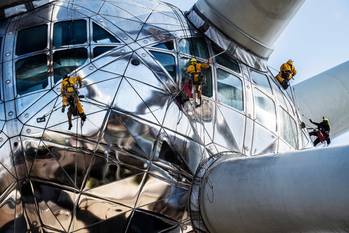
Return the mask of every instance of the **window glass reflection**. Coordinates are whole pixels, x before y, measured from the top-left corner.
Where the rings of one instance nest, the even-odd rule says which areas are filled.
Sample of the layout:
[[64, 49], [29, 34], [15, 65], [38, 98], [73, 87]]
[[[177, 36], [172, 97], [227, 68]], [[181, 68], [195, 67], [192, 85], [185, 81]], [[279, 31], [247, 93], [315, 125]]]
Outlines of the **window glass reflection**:
[[[217, 54], [218, 56], [215, 57], [216, 62], [221, 65], [224, 66], [229, 69], [238, 73], [242, 72], [241, 71], [239, 65], [239, 63], [234, 59], [229, 56], [225, 53], [223, 53], [223, 50], [217, 46], [215, 45], [213, 46], [213, 50], [216, 56]], [[219, 53], [220, 55], [218, 55]]]
[[96, 43], [101, 43], [105, 44], [112, 43], [119, 43], [121, 42], [114, 37], [114, 36], [104, 29], [95, 23], [93, 23], [93, 41]]
[[283, 93], [282, 92], [279, 87], [275, 82], [271, 81], [270, 81], [273, 88], [273, 92], [275, 97], [279, 104], [285, 107], [286, 107], [286, 104]]
[[47, 55], [45, 54], [35, 56], [31, 57], [17, 61], [15, 66], [16, 68], [16, 82], [17, 94], [24, 94], [46, 88], [48, 85], [48, 76]]
[[272, 131], [276, 131], [276, 112], [275, 105], [272, 99], [267, 96], [261, 92], [257, 89], [254, 89], [255, 110], [256, 120], [258, 122], [264, 126], [268, 129]]
[[3, 37], [0, 37], [0, 54], [2, 54], [2, 43]]
[[[4, 38], [0, 37], [0, 59], [1, 61], [2, 47], [2, 39]], [[0, 71], [0, 80], [2, 80], [2, 75]], [[0, 98], [1, 96], [1, 91], [0, 93]]]
[[169, 41], [167, 42], [161, 43], [154, 46], [152, 46], [158, 48], [163, 49], [170, 50], [174, 50], [174, 45], [173, 41]]
[[176, 66], [175, 57], [169, 54], [167, 54], [159, 52], [151, 51], [151, 52], [156, 59], [156, 60], [160, 62], [161, 64], [165, 69], [171, 76], [173, 79], [174, 80], [176, 81]]
[[292, 147], [297, 148], [298, 141], [297, 132], [297, 125], [296, 123], [286, 111], [281, 108], [279, 108], [279, 113], [278, 126], [280, 137], [282, 138], [292, 146]]
[[37, 26], [25, 29], [18, 32], [16, 46], [16, 55], [22, 55], [28, 53], [42, 50], [47, 48], [48, 26], [46, 25], [39, 25], [41, 26]]
[[187, 39], [181, 39], [179, 42], [179, 51], [183, 53], [192, 55], [196, 57], [200, 57], [205, 59], [209, 58], [209, 54], [206, 41], [202, 38], [189, 38]]
[[252, 81], [261, 89], [270, 93], [271, 93], [271, 87], [268, 79], [266, 75], [261, 73], [250, 70], [252, 71], [250, 73]]
[[202, 85], [202, 95], [209, 97], [211, 97], [213, 96], [213, 92], [212, 77], [212, 72], [211, 68], [208, 69], [202, 72], [204, 72], [204, 77]]
[[86, 21], [84, 20], [73, 20], [71, 21], [67, 21], [55, 23], [54, 28], [54, 36], [53, 43], [56, 48], [66, 45], [70, 45], [81, 44], [85, 43], [87, 40], [87, 30]]
[[73, 71], [77, 68], [83, 65], [86, 61], [88, 57], [87, 49], [83, 48], [78, 48], [80, 49], [74, 49], [58, 51], [54, 53], [53, 58], [54, 79], [55, 83], [59, 81], [61, 79], [67, 74], [68, 74]]
[[97, 46], [99, 47], [95, 47], [93, 50], [93, 58], [100, 56], [100, 55], [105, 53], [111, 50], [117, 46]]
[[218, 100], [223, 103], [228, 105], [238, 110], [243, 111], [243, 88], [242, 81], [237, 77], [232, 74], [221, 69], [217, 69], [217, 78]]

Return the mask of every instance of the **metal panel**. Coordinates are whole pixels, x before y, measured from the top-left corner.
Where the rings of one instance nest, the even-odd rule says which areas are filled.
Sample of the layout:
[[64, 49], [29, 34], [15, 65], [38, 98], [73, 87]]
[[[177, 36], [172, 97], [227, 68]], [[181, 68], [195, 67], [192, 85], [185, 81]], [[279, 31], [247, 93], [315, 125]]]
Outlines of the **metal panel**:
[[272, 52], [271, 48], [274, 42], [279, 36], [290, 20], [304, 2], [304, 0], [302, 0], [283, 2], [275, 0], [257, 0], [253, 1], [229, 0], [201, 0], [196, 3], [195, 7], [212, 23], [232, 39], [246, 48], [252, 51], [260, 57], [268, 58]]
[[[2, 69], [2, 87], [4, 99], [0, 104], [0, 231], [17, 232], [114, 232], [117, 228], [117, 232], [193, 232], [188, 203], [193, 177], [201, 162], [222, 151], [237, 151], [250, 153], [243, 143], [251, 145], [253, 129], [251, 122], [245, 125], [245, 114], [252, 114], [254, 108], [247, 68], [242, 65], [244, 86], [250, 87], [245, 93], [245, 112], [236, 111], [217, 102], [215, 92], [211, 98], [203, 97], [202, 106], [195, 106], [193, 99], [185, 100], [180, 83], [181, 77], [177, 46], [177, 42], [182, 38], [203, 36], [194, 29], [180, 10], [171, 5], [155, 1], [127, 0], [93, 1], [77, 0], [57, 0], [43, 7], [0, 23], [0, 35], [4, 35]], [[29, 58], [39, 53], [48, 53], [48, 87], [20, 95], [16, 94], [16, 84], [15, 64], [18, 59]], [[54, 80], [54, 65], [67, 68], [63, 73], [78, 74], [82, 79], [82, 87], [77, 87], [87, 119], [83, 125], [78, 115], [73, 117], [73, 128], [69, 130], [67, 113], [62, 113], [61, 80]], [[18, 57], [14, 55], [16, 37], [18, 30], [32, 25], [48, 24], [48, 49]], [[84, 19], [87, 23], [87, 43], [68, 45], [58, 49], [53, 48], [53, 23]], [[115, 47], [93, 59], [92, 52], [95, 47], [106, 45], [92, 41], [94, 22], [121, 41], [107, 44]], [[89, 56], [85, 63], [78, 67], [79, 59], [68, 59], [55, 63], [53, 56], [55, 52], [73, 49], [87, 49]], [[167, 72], [166, 62], [160, 62], [151, 54], [153, 50], [173, 56], [177, 74], [175, 79]], [[243, 48], [235, 46], [233, 51], [248, 64], [263, 67], [264, 63], [248, 52], [238, 52]], [[174, 50], [151, 47], [170, 40], [174, 42]], [[213, 93], [216, 88], [216, 65], [213, 61], [212, 68]], [[35, 8], [48, 1], [33, 1]], [[264, 137], [263, 146], [275, 140]], [[212, 56], [211, 43], [205, 40]], [[186, 53], [185, 58], [190, 60], [190, 55]]]

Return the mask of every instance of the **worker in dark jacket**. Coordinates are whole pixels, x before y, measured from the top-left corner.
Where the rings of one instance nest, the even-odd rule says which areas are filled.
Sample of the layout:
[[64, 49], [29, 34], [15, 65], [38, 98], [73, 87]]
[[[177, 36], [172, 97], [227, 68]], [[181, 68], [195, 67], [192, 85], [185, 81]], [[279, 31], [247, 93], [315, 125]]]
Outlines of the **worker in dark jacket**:
[[328, 119], [324, 117], [320, 123], [315, 122], [310, 119], [309, 120], [311, 123], [317, 126], [317, 129], [316, 129], [309, 133], [311, 137], [312, 136], [316, 136], [317, 137], [315, 141], [314, 140], [314, 145], [315, 147], [318, 143], [326, 141], [328, 145], [331, 143], [330, 137], [329, 132], [330, 134], [330, 124]]

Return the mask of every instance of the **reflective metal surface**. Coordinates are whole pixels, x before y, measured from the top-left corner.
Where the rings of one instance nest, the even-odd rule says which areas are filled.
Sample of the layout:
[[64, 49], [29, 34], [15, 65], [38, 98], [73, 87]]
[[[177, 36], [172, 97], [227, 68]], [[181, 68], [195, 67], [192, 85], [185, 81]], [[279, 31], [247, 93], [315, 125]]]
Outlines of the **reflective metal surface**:
[[50, 2], [55, 1], [53, 0], [2, 0], [0, 3], [0, 19], [11, 17], [17, 15], [28, 12], [36, 8], [44, 5]]
[[[280, 129], [285, 123], [276, 112], [264, 110], [257, 114], [258, 109], [254, 104], [255, 89], [260, 87], [250, 77], [251, 68], [264, 67], [259, 58], [245, 66], [239, 54], [213, 59], [205, 85], [207, 93], [203, 97], [203, 105], [196, 108], [192, 100], [184, 102], [179, 98], [183, 80], [187, 77], [183, 67], [191, 56], [195, 55], [200, 62], [206, 62], [208, 58], [214, 56], [213, 44], [188, 23], [181, 11], [171, 5], [155, 1], [134, 1], [118, 0], [104, 1], [63, 0], [50, 3], [27, 13], [0, 22], [1, 57], [0, 146], [0, 232], [192, 232], [193, 228], [189, 208], [189, 197], [194, 175], [201, 162], [220, 152], [233, 151], [247, 156], [301, 149], [301, 144], [290, 145]], [[67, 114], [61, 112], [61, 77], [68, 72], [82, 76], [83, 84], [79, 94], [86, 96], [81, 101], [88, 119], [81, 128], [79, 118], [73, 119], [73, 130], [68, 130]], [[298, 125], [299, 121], [296, 114], [288, 110], [286, 106], [294, 106], [275, 82], [276, 88], [266, 94], [277, 110], [284, 109]], [[272, 114], [279, 128], [270, 129], [256, 118], [261, 114]], [[222, 70], [234, 77], [235, 83], [221, 77], [218, 70]], [[271, 74], [260, 70], [268, 83], [273, 83]], [[302, 131], [296, 125], [294, 139], [297, 143]], [[234, 95], [236, 81], [240, 82], [240, 96]], [[236, 59], [237, 70], [225, 65]], [[20, 33], [29, 33], [28, 40], [21, 38]], [[226, 103], [221, 101], [220, 95], [230, 100]], [[46, 121], [37, 121], [44, 116]], [[156, 57], [154, 51], [162, 55]]]
[[283, 154], [276, 156], [267, 156], [252, 158], [244, 158], [237, 154], [222, 154], [213, 158], [201, 166], [195, 178], [191, 201], [192, 210], [196, 216], [201, 216], [193, 222], [199, 229], [213, 233], [235, 232], [240, 233], [293, 232], [312, 233], [335, 232], [348, 232], [349, 216], [348, 212], [349, 204], [349, 188], [347, 179], [349, 175], [349, 147], [330, 148]]

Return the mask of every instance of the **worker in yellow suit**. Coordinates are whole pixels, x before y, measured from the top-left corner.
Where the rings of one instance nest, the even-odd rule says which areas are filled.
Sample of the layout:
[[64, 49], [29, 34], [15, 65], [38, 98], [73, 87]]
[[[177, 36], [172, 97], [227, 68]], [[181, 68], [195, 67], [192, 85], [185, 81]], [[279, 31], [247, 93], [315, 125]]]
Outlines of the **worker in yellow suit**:
[[287, 62], [281, 65], [280, 70], [280, 71], [276, 77], [277, 80], [285, 90], [289, 87], [289, 81], [295, 76], [297, 72], [293, 64], [293, 62], [292, 60], [288, 60]]
[[200, 107], [201, 103], [202, 83], [203, 79], [202, 71], [207, 69], [210, 67], [209, 63], [202, 63], [198, 62], [196, 58], [192, 58], [189, 63], [186, 69], [186, 72], [190, 75], [195, 88], [194, 96], [195, 100], [195, 101], [199, 100], [199, 104], [196, 105]]
[[72, 127], [72, 116], [76, 116], [79, 115], [83, 123], [86, 119], [86, 115], [85, 115], [83, 107], [81, 103], [78, 91], [78, 88], [81, 88], [82, 84], [82, 80], [80, 76], [72, 76], [66, 75], [63, 79], [61, 86], [62, 100], [63, 104], [62, 108], [62, 112], [64, 112], [66, 107], [69, 106], [68, 113], [67, 113], [69, 125], [69, 131]]

